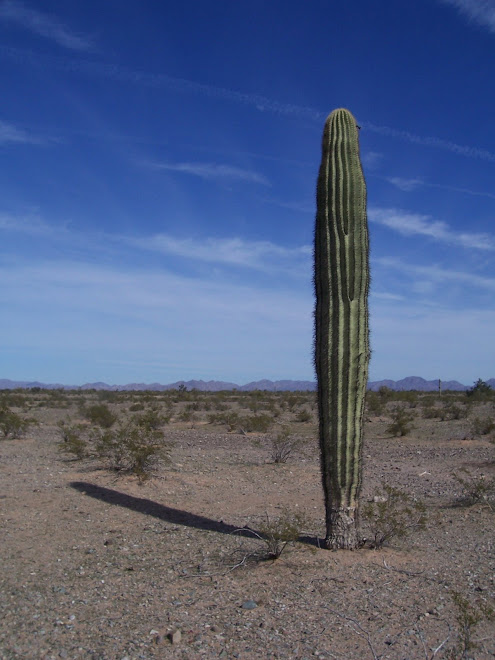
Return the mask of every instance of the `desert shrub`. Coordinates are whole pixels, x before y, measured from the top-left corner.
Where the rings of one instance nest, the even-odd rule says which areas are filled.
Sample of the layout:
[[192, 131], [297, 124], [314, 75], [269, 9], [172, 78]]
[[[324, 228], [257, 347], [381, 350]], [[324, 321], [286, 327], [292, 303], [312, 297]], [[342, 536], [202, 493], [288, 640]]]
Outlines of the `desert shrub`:
[[454, 646], [448, 649], [445, 657], [449, 660], [468, 660], [473, 657], [472, 653], [479, 648], [479, 644], [473, 638], [473, 634], [476, 627], [481, 623], [485, 621], [494, 621], [494, 614], [493, 609], [483, 602], [474, 604], [467, 598], [458, 592], [452, 591], [451, 596], [456, 609], [457, 637], [455, 641]]
[[301, 514], [296, 514], [286, 511], [276, 519], [270, 519], [267, 513], [265, 519], [259, 527], [258, 532], [266, 546], [268, 559], [278, 559], [288, 544], [292, 544], [297, 541], [301, 533], [303, 519]]
[[264, 414], [249, 416], [238, 417], [238, 425], [243, 431], [248, 432], [267, 432], [271, 426], [273, 422], [273, 420], [271, 416]]
[[130, 408], [129, 406], [129, 411], [132, 412], [144, 411], [145, 407], [144, 403], [138, 402], [131, 404]]
[[457, 499], [457, 503], [463, 505], [468, 506], [483, 502], [490, 504], [490, 501], [495, 498], [495, 478], [488, 479], [485, 475], [473, 475], [470, 471], [465, 468], [461, 468], [458, 473], [452, 473], [452, 475], [462, 488], [462, 495]]
[[109, 468], [118, 472], [131, 473], [137, 475], [140, 481], [147, 479], [152, 473], [155, 466], [159, 463], [168, 463], [170, 459], [169, 455], [171, 447], [170, 443], [165, 442], [163, 432], [141, 423], [134, 418], [112, 429], [93, 428], [91, 439], [95, 446], [96, 456], [105, 459]]
[[401, 437], [407, 435], [414, 427], [411, 422], [414, 418], [412, 414], [407, 412], [403, 407], [397, 407], [392, 412], [392, 423], [387, 427], [386, 431], [392, 435]]
[[295, 407], [299, 404], [300, 400], [299, 396], [293, 395], [288, 395], [286, 399], [285, 398], [285, 403], [289, 411], [293, 411]]
[[28, 404], [28, 400], [25, 395], [15, 391], [4, 390], [0, 394], [0, 408], [7, 407], [26, 408]]
[[106, 404], [94, 404], [84, 408], [82, 412], [88, 421], [99, 426], [100, 427], [106, 429], [111, 428], [117, 420], [117, 416], [110, 410]]
[[479, 435], [489, 435], [495, 428], [495, 422], [493, 418], [487, 416], [485, 417], [477, 417], [472, 420], [472, 430], [474, 434]]
[[156, 408], [149, 408], [142, 413], [134, 416], [134, 419], [137, 425], [144, 427], [148, 427], [154, 430], [158, 429], [162, 426], [170, 422], [171, 416], [167, 415], [160, 414]]
[[114, 403], [118, 402], [120, 394], [121, 393], [109, 390], [98, 390], [97, 395], [97, 399], [102, 402], [110, 403]]
[[217, 400], [212, 403], [212, 407], [216, 410], [221, 412], [223, 411], [227, 411], [229, 407], [226, 403], [221, 400]]
[[376, 494], [372, 501], [366, 503], [361, 510], [361, 515], [369, 528], [371, 537], [365, 541], [373, 548], [379, 548], [393, 540], [405, 538], [411, 531], [424, 529], [427, 521], [426, 508], [422, 502], [415, 501], [407, 494], [387, 484], [382, 484], [383, 493]]
[[422, 414], [423, 418], [428, 419], [434, 419], [442, 417], [442, 409], [436, 406], [435, 406], [433, 402], [426, 400], [422, 407]]
[[449, 402], [445, 407], [445, 409], [449, 419], [453, 420], [457, 420], [464, 419], [468, 416], [469, 409], [465, 406], [458, 405], [453, 402]]
[[[244, 559], [263, 560], [273, 560], [278, 559], [287, 547], [294, 544], [300, 537], [304, 520], [301, 514], [291, 512], [285, 509], [279, 517], [271, 518], [267, 513], [258, 526], [258, 531], [250, 530], [251, 534], [259, 543], [261, 550], [249, 551], [243, 550], [244, 555]], [[244, 536], [245, 532], [245, 528], [238, 531]]]
[[409, 390], [404, 391], [398, 391], [393, 393], [390, 397], [397, 401], [408, 403], [411, 408], [415, 408], [418, 403], [418, 392]]
[[495, 393], [492, 387], [484, 381], [482, 379], [478, 379], [474, 385], [468, 391], [467, 389], [466, 395], [477, 400], [483, 400], [490, 397], [491, 395]]
[[366, 409], [369, 414], [375, 416], [379, 416], [383, 414], [384, 409], [384, 405], [383, 398], [376, 392], [369, 390], [366, 394]]
[[35, 420], [31, 418], [24, 418], [19, 415], [6, 406], [5, 405], [0, 408], [0, 431], [3, 435], [4, 438], [18, 438], [22, 436], [31, 425], [36, 424]]
[[302, 423], [306, 423], [311, 421], [312, 417], [309, 411], [303, 409], [303, 410], [299, 411], [296, 416], [296, 421]]
[[62, 441], [58, 445], [59, 449], [64, 452], [74, 454], [77, 459], [84, 459], [88, 454], [88, 449], [87, 440], [84, 435], [85, 429], [84, 425], [80, 424], [75, 424], [68, 420], [60, 420], [57, 424]]
[[389, 401], [393, 398], [395, 392], [386, 386], [380, 386], [378, 390], [378, 394], [383, 403], [385, 403]]
[[271, 438], [272, 451], [271, 455], [273, 462], [278, 464], [285, 463], [294, 451], [302, 445], [302, 439], [297, 437], [292, 436], [288, 428], [284, 428], [276, 435]]
[[208, 423], [212, 424], [225, 425], [228, 427], [229, 431], [233, 431], [239, 424], [239, 417], [237, 413], [230, 411], [232, 412], [218, 413], [212, 413], [208, 414], [207, 419]]
[[191, 410], [183, 409], [177, 416], [177, 420], [179, 421], [186, 422], [190, 422], [194, 420], [194, 414]]

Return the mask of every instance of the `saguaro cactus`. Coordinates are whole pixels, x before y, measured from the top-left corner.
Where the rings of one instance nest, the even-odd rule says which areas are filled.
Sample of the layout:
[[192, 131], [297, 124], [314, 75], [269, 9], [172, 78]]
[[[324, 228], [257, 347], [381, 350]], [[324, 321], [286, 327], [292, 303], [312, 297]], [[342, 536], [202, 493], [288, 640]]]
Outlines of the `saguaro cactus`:
[[326, 547], [334, 549], [342, 548], [353, 549], [358, 545], [357, 519], [362, 469], [362, 445], [364, 405], [369, 359], [368, 294], [369, 286], [369, 245], [366, 210], [366, 188], [359, 155], [358, 127], [352, 114], [347, 109], [337, 109], [330, 114], [325, 123], [322, 145], [322, 157], [317, 185], [317, 205], [314, 252], [315, 316], [315, 364], [318, 388], [319, 435], [322, 479], [326, 512]]

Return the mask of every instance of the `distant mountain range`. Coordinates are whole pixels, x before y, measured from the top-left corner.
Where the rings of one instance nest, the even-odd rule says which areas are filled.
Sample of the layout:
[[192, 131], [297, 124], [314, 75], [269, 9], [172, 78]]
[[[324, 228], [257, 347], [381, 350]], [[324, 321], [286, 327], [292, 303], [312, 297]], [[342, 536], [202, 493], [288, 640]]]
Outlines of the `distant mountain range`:
[[[157, 383], [148, 384], [140, 383], [133, 383], [125, 385], [112, 385], [102, 382], [88, 383], [80, 386], [57, 384], [48, 384], [40, 382], [14, 381], [7, 379], [0, 379], [0, 389], [27, 389], [31, 388], [77, 390], [141, 391], [164, 391], [172, 389], [177, 389], [182, 386], [189, 390], [194, 389], [205, 391], [237, 390], [242, 391], [264, 390], [271, 391], [311, 391], [316, 389], [316, 382], [308, 381], [286, 380], [275, 381], [267, 380], [254, 381], [244, 385], [239, 385], [231, 382], [194, 380], [177, 382], [165, 385]], [[411, 376], [398, 381], [388, 380], [368, 382], [368, 389], [376, 391], [383, 386], [396, 391], [416, 390], [421, 391], [437, 391], [439, 386], [439, 380], [432, 380], [428, 381], [420, 377]], [[465, 391], [472, 386], [462, 384], [457, 381], [441, 381], [441, 390]], [[495, 378], [492, 378], [485, 382], [495, 389]]]

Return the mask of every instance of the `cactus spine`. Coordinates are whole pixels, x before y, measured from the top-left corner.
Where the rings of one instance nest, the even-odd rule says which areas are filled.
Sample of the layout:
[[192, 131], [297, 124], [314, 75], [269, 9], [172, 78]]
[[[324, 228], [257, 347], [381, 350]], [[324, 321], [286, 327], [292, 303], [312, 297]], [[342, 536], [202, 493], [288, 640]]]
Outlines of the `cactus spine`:
[[326, 546], [332, 549], [345, 548], [352, 549], [358, 546], [358, 508], [362, 468], [363, 417], [369, 358], [368, 292], [369, 288], [369, 245], [366, 208], [366, 188], [359, 153], [358, 127], [349, 110], [337, 109], [330, 114], [325, 123], [322, 145], [322, 156], [317, 185], [317, 205], [314, 252], [315, 316], [315, 364], [317, 380], [321, 469], [326, 511]]

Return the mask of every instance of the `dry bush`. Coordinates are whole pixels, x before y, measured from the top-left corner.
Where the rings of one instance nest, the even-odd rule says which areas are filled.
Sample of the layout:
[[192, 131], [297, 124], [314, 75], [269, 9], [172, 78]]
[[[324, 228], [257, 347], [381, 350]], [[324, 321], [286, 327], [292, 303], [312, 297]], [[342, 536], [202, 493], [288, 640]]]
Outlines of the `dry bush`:
[[[246, 546], [243, 537], [243, 542], [236, 554], [244, 556], [242, 560], [239, 564], [246, 564], [249, 560], [256, 561], [274, 560], [278, 559], [287, 547], [294, 544], [298, 540], [302, 533], [304, 519], [301, 514], [284, 510], [279, 517], [270, 517], [267, 512], [258, 526], [257, 531], [249, 529], [250, 536], [257, 541], [256, 548], [253, 550]], [[246, 534], [246, 528], [237, 530], [244, 538]]]
[[260, 414], [261, 415], [245, 416], [240, 416], [237, 420], [237, 424], [240, 429], [245, 432], [257, 432], [264, 433], [269, 430], [273, 423], [273, 419], [270, 415]]
[[474, 640], [473, 635], [476, 627], [481, 623], [485, 621], [494, 621], [494, 614], [493, 609], [483, 602], [479, 602], [474, 604], [467, 598], [458, 592], [454, 591], [451, 594], [456, 609], [457, 637], [453, 646], [447, 652], [445, 657], [449, 660], [469, 660], [475, 656], [471, 655], [479, 648], [479, 643]]
[[94, 404], [88, 407], [84, 407], [81, 411], [86, 419], [91, 423], [97, 425], [102, 428], [105, 429], [111, 428], [117, 420], [117, 416], [110, 410], [106, 404], [102, 403], [100, 404]]
[[475, 435], [489, 435], [495, 428], [495, 420], [491, 417], [486, 416], [484, 417], [477, 417], [472, 420], [472, 430]]
[[81, 460], [88, 455], [88, 443], [84, 433], [87, 429], [84, 425], [71, 423], [70, 419], [59, 421], [57, 424], [62, 441], [58, 445], [59, 449], [66, 453], [74, 454], [77, 459]]
[[294, 437], [288, 428], [282, 428], [277, 435], [271, 438], [272, 452], [271, 457], [273, 462], [278, 464], [282, 463], [286, 463], [288, 459], [294, 451], [301, 447], [303, 443], [303, 439], [299, 437]]
[[382, 485], [383, 492], [374, 496], [373, 500], [365, 504], [361, 511], [361, 516], [365, 520], [372, 536], [364, 541], [373, 548], [379, 548], [393, 540], [405, 538], [411, 531], [425, 529], [427, 520], [426, 509], [424, 504], [415, 500], [405, 493], [387, 484]]
[[3, 435], [4, 438], [19, 438], [25, 433], [30, 426], [37, 423], [33, 418], [24, 418], [10, 409], [10, 408], [4, 405], [0, 409], [0, 431]]
[[414, 427], [411, 423], [414, 418], [412, 414], [407, 412], [403, 407], [396, 407], [392, 412], [392, 423], [387, 427], [386, 431], [392, 435], [401, 437], [407, 435]]
[[486, 503], [493, 507], [492, 501], [495, 497], [495, 478], [490, 479], [483, 475], [473, 475], [470, 471], [465, 468], [461, 468], [458, 473], [452, 473], [452, 475], [462, 488], [462, 492], [461, 496], [455, 502], [460, 505], [469, 506], [480, 503]]
[[171, 443], [165, 441], [163, 431], [155, 426], [157, 419], [156, 415], [147, 414], [133, 415], [130, 419], [113, 425], [113, 428], [104, 428], [100, 425], [73, 424], [70, 420], [61, 421], [58, 425], [62, 441], [58, 444], [61, 451], [72, 454], [78, 459], [88, 458], [103, 461], [107, 469], [118, 472], [135, 474], [141, 482], [147, 479], [158, 465], [170, 462], [170, 455]]

